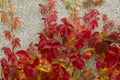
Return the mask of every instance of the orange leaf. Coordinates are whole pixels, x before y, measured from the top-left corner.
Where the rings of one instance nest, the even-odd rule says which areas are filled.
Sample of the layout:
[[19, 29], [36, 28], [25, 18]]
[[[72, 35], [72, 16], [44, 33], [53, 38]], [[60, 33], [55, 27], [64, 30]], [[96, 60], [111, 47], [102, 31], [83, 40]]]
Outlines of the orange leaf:
[[7, 13], [3, 12], [1, 16], [1, 20], [2, 22], [6, 22], [8, 19]]
[[9, 4], [7, 8], [8, 12], [13, 13], [14, 12], [14, 8], [12, 4], [10, 4], [10, 6]]
[[7, 40], [8, 38], [10, 40], [12, 38], [11, 33], [9, 30], [4, 30], [3, 32]]
[[86, 70], [83, 76], [84, 80], [87, 80], [90, 75], [92, 71], [92, 68], [91, 68], [87, 70]]
[[20, 46], [20, 39], [18, 38], [14, 38], [11, 43], [13, 48], [13, 49], [17, 47], [18, 46]]
[[10, 23], [15, 30], [17, 26], [18, 27], [20, 24], [19, 18], [18, 17], [14, 17], [16, 18], [11, 19]]

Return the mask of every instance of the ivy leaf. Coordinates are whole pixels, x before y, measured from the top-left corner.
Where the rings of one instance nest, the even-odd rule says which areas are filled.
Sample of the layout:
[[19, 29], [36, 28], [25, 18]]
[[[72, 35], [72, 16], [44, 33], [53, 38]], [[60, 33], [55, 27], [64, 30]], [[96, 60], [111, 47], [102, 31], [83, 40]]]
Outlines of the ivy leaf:
[[10, 40], [12, 37], [11, 32], [8, 30], [4, 30], [3, 32], [6, 38]]
[[10, 48], [8, 47], [3, 47], [2, 49], [6, 55], [12, 54], [12, 52]]
[[1, 19], [1, 20], [3, 23], [7, 22], [8, 18], [8, 16], [6, 12], [2, 12]]
[[20, 39], [18, 38], [14, 38], [11, 43], [13, 48], [13, 49], [17, 47], [18, 46], [20, 46]]
[[10, 22], [11, 25], [15, 30], [17, 26], [18, 27], [20, 24], [19, 17], [14, 17], [16, 18], [12, 18]]

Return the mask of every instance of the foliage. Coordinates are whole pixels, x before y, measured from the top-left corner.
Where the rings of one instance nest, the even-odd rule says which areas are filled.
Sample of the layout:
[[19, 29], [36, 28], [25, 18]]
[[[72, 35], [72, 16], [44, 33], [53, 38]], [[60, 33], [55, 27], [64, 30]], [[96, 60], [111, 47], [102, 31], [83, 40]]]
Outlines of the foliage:
[[[119, 26], [116, 27], [116, 22], [115, 24], [114, 20], [109, 20], [109, 19], [106, 14], [101, 14], [98, 10], [94, 9], [92, 9], [88, 12], [83, 15], [85, 16], [80, 16], [78, 11], [76, 8], [72, 8], [71, 11], [70, 15], [66, 19], [65, 17], [61, 18], [61, 23], [57, 23], [58, 17], [58, 12], [55, 8], [56, 0], [48, 0], [48, 3], [43, 5], [44, 4], [39, 4], [40, 9], [40, 13], [41, 13], [43, 17], [42, 19], [45, 27], [42, 32], [38, 33], [39, 39], [39, 41], [35, 44], [34, 45], [32, 41], [27, 50], [19, 50], [15, 51], [14, 49], [20, 46], [20, 39], [16, 37], [15, 36], [12, 32], [13, 29], [14, 31], [20, 24], [20, 22], [18, 17], [14, 17], [10, 20], [10, 24], [12, 29], [10, 32], [10, 30], [6, 30], [3, 32], [6, 38], [10, 41], [12, 48], [8, 47], [3, 47], [2, 50], [3, 50], [6, 57], [1, 59], [2, 72], [2, 79], [0, 80], [90, 80], [88, 79], [95, 80], [119, 80], [120, 74], [119, 66], [120, 58], [120, 35], [118, 30], [114, 30], [114, 27], [118, 29], [119, 29]], [[86, 66], [88, 61], [92, 59], [94, 55], [94, 57], [95, 57], [97, 73], [93, 72], [94, 68], [87, 68]], [[6, 11], [1, 11], [2, 17], [1, 16], [1, 20], [4, 24], [8, 20]], [[100, 21], [103, 22], [103, 26], [101, 31], [97, 31], [96, 29], [100, 27]], [[14, 10], [10, 8], [8, 12], [13, 14]], [[69, 2], [72, 0], [67, 0], [65, 1]]]

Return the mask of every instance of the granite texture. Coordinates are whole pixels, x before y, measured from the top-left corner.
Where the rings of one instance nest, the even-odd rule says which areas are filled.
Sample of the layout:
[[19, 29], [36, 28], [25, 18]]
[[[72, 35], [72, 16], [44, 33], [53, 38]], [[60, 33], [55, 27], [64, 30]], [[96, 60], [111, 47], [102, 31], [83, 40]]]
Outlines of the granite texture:
[[[27, 49], [28, 46], [31, 41], [35, 41], [34, 42], [38, 41], [38, 38], [37, 33], [41, 31], [42, 31], [43, 27], [44, 27], [42, 21], [41, 22], [41, 17], [42, 17], [39, 12], [39, 8], [38, 4], [40, 3], [44, 3], [47, 1], [45, 0], [11, 0], [11, 3], [14, 5], [15, 9], [14, 17], [17, 16], [19, 16], [21, 23], [20, 27], [15, 31], [14, 30], [15, 36], [16, 36], [20, 38], [21, 42], [21, 48], [18, 49]], [[105, 13], [108, 14], [109, 18], [112, 19], [116, 20], [116, 21], [119, 25], [120, 19], [120, 0], [105, 0], [105, 2], [102, 6], [96, 7], [95, 8], [99, 10], [100, 10], [101, 13]], [[1, 48], [4, 46], [9, 46], [10, 44], [5, 38], [3, 35], [3, 30], [10, 28], [9, 26], [5, 25], [3, 25], [0, 21], [0, 60], [3, 56], [4, 57], [3, 51], [1, 51]], [[63, 3], [62, 4], [61, 0], [57, 0], [56, 8], [59, 12], [58, 16], [60, 20], [61, 17], [66, 17], [69, 13], [69, 11], [65, 9], [65, 7]], [[94, 58], [93, 60], [88, 62], [87, 64], [89, 64], [86, 66], [90, 67], [93, 67], [94, 65]], [[88, 10], [83, 9], [83, 7], [80, 7], [81, 16], [82, 15]], [[100, 29], [99, 27], [98, 31]], [[71, 0], [73, 1], [75, 0]]]

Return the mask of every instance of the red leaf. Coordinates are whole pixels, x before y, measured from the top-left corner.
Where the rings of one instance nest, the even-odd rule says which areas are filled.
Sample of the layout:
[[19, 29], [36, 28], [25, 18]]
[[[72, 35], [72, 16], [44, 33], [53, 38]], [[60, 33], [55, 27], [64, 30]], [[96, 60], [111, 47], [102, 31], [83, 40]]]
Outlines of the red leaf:
[[84, 66], [85, 64], [83, 60], [79, 58], [75, 60], [72, 62], [73, 67], [75, 67], [79, 69], [80, 71]]
[[90, 30], [84, 29], [86, 30], [81, 30], [83, 31], [79, 34], [81, 34], [83, 38], [88, 39], [90, 39], [92, 34]]
[[73, 30], [73, 27], [70, 23], [69, 25], [69, 21], [68, 23], [66, 18], [62, 18], [61, 21], [64, 23], [57, 26], [57, 28], [58, 34], [59, 32], [61, 36], [66, 36], [70, 35]]
[[24, 72], [27, 78], [28, 79], [37, 80], [37, 72], [35, 68], [32, 64], [29, 64], [24, 67]]
[[9, 30], [4, 30], [4, 32], [3, 32], [7, 40], [8, 38], [10, 40], [12, 38], [11, 33]]
[[43, 39], [46, 40], [46, 38], [44, 34], [43, 33], [39, 33], [39, 38], [43, 40]]
[[[53, 78], [53, 80], [69, 80], [70, 79], [70, 75], [66, 70], [66, 69], [58, 64], [53, 64], [52, 66], [52, 70], [55, 74]], [[61, 77], [60, 78], [60, 76], [61, 76]]]
[[103, 30], [106, 31], [107, 31], [108, 28], [109, 30], [109, 26], [106, 24], [103, 26]]
[[81, 58], [81, 57], [80, 53], [76, 52], [72, 52], [69, 54], [67, 55], [69, 56], [71, 61], [73, 61], [77, 59], [77, 58]]
[[99, 11], [97, 10], [90, 10], [87, 14], [86, 12], [83, 18], [84, 22], [86, 23], [90, 22], [91, 19], [95, 18], [99, 15]]
[[36, 49], [34, 45], [33, 46], [33, 42], [32, 41], [29, 45], [28, 49], [26, 51], [31, 54], [34, 53], [34, 52]]
[[104, 58], [105, 65], [109, 68], [114, 68], [119, 62], [120, 56], [119, 58], [119, 53], [120, 53], [118, 48], [116, 47], [110, 47], [105, 54], [105, 60]]
[[103, 14], [102, 19], [104, 21], [108, 20], [108, 16], [105, 14]]
[[115, 26], [115, 21], [113, 20], [109, 20], [109, 24], [113, 26], [114, 24]]
[[57, 58], [58, 52], [58, 51], [54, 49], [45, 49], [41, 51], [41, 57], [44, 58], [48, 58], [46, 59], [50, 62], [52, 62]]
[[20, 63], [25, 64], [29, 62], [30, 60], [30, 58], [26, 57], [21, 57], [19, 60]]
[[13, 49], [17, 47], [18, 46], [20, 46], [20, 39], [18, 38], [14, 38], [11, 43], [13, 48]]
[[9, 68], [5, 68], [4, 70], [3, 68], [4, 78], [6, 80], [10, 79], [9, 78], [9, 72], [10, 74]]
[[2, 58], [1, 61], [2, 68], [4, 68], [8, 67], [8, 63], [6, 59], [4, 58]]
[[55, 6], [56, 0], [48, 0], [47, 6], [48, 10], [52, 10]]
[[97, 70], [101, 69], [103, 66], [104, 65], [102, 60], [100, 59], [96, 59], [96, 66]]
[[118, 72], [113, 72], [110, 76], [110, 80], [119, 80], [120, 78], [120, 73]]
[[20, 57], [28, 56], [27, 52], [23, 50], [20, 50], [16, 52], [16, 55]]
[[80, 38], [79, 39], [75, 41], [74, 45], [78, 50], [79, 47], [83, 47], [85, 42], [84, 39]]
[[98, 22], [99, 18], [96, 18], [90, 22], [90, 25], [91, 29], [96, 29], [94, 28], [98, 27]]
[[2, 49], [6, 55], [12, 54], [12, 52], [10, 48], [8, 47], [3, 47]]
[[12, 64], [16, 64], [15, 63], [17, 59], [17, 58], [14, 54], [10, 54], [8, 57], [8, 61], [12, 63]]
[[48, 13], [48, 9], [46, 5], [39, 4], [41, 14], [44, 15], [46, 15]]

